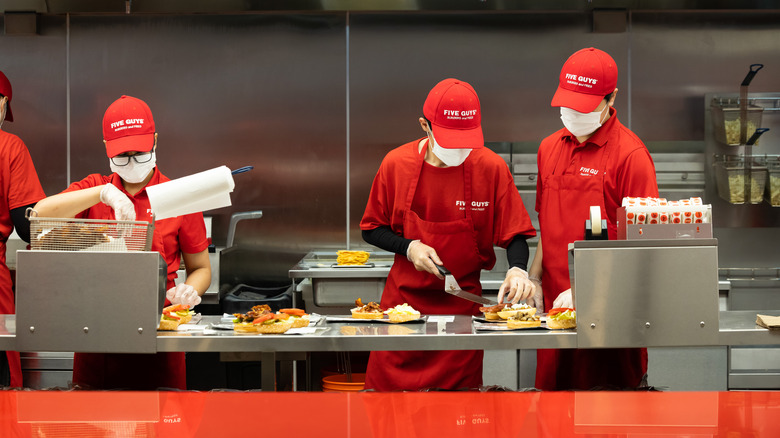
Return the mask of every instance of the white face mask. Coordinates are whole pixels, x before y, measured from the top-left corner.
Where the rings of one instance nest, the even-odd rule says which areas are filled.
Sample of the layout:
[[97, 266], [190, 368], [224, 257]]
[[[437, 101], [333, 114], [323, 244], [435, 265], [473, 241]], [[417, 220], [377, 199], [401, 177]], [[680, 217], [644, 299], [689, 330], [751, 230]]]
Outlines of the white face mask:
[[[561, 119], [565, 127], [576, 137], [586, 136], [595, 132], [598, 128], [602, 126], [602, 120], [604, 109], [595, 111], [588, 113], [582, 113], [566, 107], [560, 107]], [[608, 108], [607, 104], [604, 108]]]
[[437, 143], [431, 131], [430, 133], [430, 137], [433, 143], [432, 151], [436, 157], [437, 157], [449, 167], [455, 167], [461, 165], [469, 155], [472, 149], [448, 148], [444, 148]]
[[116, 173], [125, 181], [131, 183], [139, 183], [143, 181], [155, 167], [156, 163], [156, 156], [154, 152], [151, 153], [151, 158], [148, 162], [142, 163], [137, 163], [134, 159], [130, 159], [128, 164], [124, 166], [117, 166], [109, 159], [111, 170]]

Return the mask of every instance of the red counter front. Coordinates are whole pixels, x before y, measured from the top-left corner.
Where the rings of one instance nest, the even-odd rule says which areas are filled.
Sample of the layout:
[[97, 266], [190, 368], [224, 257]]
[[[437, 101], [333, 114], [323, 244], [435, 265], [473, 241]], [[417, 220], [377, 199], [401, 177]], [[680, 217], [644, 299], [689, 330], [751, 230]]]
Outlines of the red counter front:
[[0, 437], [74, 436], [83, 437], [136, 436], [183, 437], [264, 436], [268, 434], [286, 436], [407, 438], [436, 436], [457, 437], [500, 437], [629, 436], [741, 436], [760, 437], [780, 436], [780, 392], [525, 392], [331, 393], [194, 392], [112, 392], [2, 391], [0, 395]]

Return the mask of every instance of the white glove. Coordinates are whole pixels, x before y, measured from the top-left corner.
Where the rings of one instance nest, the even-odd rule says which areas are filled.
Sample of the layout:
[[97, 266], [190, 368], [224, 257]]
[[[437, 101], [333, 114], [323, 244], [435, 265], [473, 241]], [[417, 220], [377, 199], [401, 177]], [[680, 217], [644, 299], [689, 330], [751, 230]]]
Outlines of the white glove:
[[434, 249], [418, 240], [414, 240], [410, 244], [407, 250], [407, 259], [414, 264], [414, 266], [417, 271], [428, 272], [435, 275], [440, 279], [444, 279], [444, 275], [441, 275], [435, 265], [443, 265], [443, 262], [442, 262]]
[[534, 295], [535, 285], [529, 280], [527, 272], [517, 267], [512, 267], [507, 272], [505, 279], [499, 289], [498, 296], [498, 302], [502, 303], [504, 299], [504, 295], [506, 292], [506, 300], [510, 301], [514, 304], [518, 302]]
[[526, 303], [530, 306], [535, 307], [540, 314], [544, 311], [544, 302], [543, 291], [540, 279], [534, 276], [528, 278], [535, 284], [535, 290], [534, 294], [526, 299]]
[[134, 205], [126, 195], [112, 184], [108, 183], [103, 188], [100, 193], [100, 201], [114, 209], [114, 211], [116, 220], [123, 220], [134, 221], [136, 218]]
[[553, 308], [574, 308], [573, 303], [572, 296], [570, 288], [565, 291], [560, 293], [556, 298], [553, 303]]
[[173, 304], [179, 304], [186, 305], [192, 308], [201, 302], [201, 298], [193, 287], [184, 283], [180, 283], [166, 292], [166, 298]]

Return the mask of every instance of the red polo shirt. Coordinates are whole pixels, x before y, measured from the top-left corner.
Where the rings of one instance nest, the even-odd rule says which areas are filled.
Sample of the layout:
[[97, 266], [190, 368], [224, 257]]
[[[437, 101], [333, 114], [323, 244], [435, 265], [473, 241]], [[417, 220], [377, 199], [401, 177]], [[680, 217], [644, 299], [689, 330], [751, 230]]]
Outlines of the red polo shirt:
[[[658, 197], [655, 168], [649, 152], [641, 140], [631, 131], [619, 122], [615, 109], [611, 107], [609, 111], [611, 117], [589, 139], [581, 143], [565, 127], [543, 140], [538, 151], [538, 168], [536, 210], [540, 216], [546, 213], [540, 210], [545, 178], [551, 175], [577, 174], [585, 176], [601, 171], [598, 151], [607, 146], [608, 157], [605, 166], [603, 194], [608, 223], [608, 234], [610, 239], [616, 239], [616, 209], [621, 206], [623, 197]], [[573, 205], [572, 208], [588, 208], [588, 206], [579, 206]]]
[[[167, 265], [167, 284], [166, 289], [173, 287], [176, 273], [180, 266], [181, 252], [193, 254], [198, 253], [208, 248], [204, 219], [202, 213], [191, 214], [155, 221], [152, 249], [161, 253]], [[115, 172], [108, 176], [97, 174], [92, 174], [81, 180], [70, 185], [64, 192], [75, 191], [111, 183], [127, 195], [135, 207], [137, 221], [152, 221], [151, 207], [145, 187], [134, 196], [125, 191], [120, 178]], [[114, 212], [111, 207], [101, 202], [78, 214], [77, 218], [102, 219], [115, 220]], [[155, 167], [154, 173], [147, 187], [170, 180]]]

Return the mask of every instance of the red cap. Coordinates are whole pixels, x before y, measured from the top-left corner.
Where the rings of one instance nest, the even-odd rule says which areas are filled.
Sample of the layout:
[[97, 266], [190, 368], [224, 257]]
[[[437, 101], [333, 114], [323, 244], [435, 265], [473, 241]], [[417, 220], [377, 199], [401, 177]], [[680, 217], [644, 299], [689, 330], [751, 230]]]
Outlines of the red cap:
[[103, 137], [106, 142], [107, 156], [112, 157], [129, 151], [150, 152], [154, 146], [155, 125], [153, 120], [151, 111], [146, 103], [139, 99], [123, 95], [109, 106], [103, 118]]
[[569, 57], [563, 66], [559, 79], [559, 85], [551, 103], [552, 107], [567, 107], [579, 112], [586, 113], [594, 111], [604, 97], [616, 90], [618, 70], [615, 62], [611, 56], [605, 52], [592, 47], [579, 50]]
[[10, 82], [3, 72], [0, 72], [0, 95], [4, 96], [8, 98], [6, 106], [7, 112], [5, 119], [11, 122], [13, 121], [13, 115], [11, 109], [10, 103], [12, 99], [12, 88]]
[[430, 121], [437, 143], [446, 148], [461, 148], [478, 149], [483, 147], [484, 141], [481, 125], [481, 115], [479, 99], [473, 87], [467, 83], [450, 77], [438, 83], [430, 92], [424, 104], [423, 114]]

